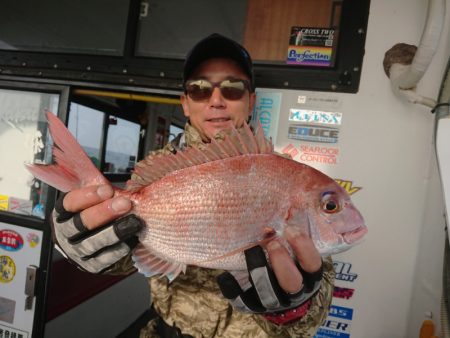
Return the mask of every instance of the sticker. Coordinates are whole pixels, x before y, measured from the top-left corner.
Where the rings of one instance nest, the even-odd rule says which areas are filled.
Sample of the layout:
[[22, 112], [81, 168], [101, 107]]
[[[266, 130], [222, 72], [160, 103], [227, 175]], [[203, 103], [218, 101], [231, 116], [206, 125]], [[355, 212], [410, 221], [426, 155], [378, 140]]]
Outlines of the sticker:
[[323, 322], [322, 327], [326, 327], [325, 328], [339, 331], [348, 332], [350, 328], [350, 323], [346, 322], [343, 322], [332, 319], [326, 319], [324, 323]]
[[335, 29], [323, 28], [297, 27], [295, 26], [291, 28], [291, 32], [287, 56], [287, 64], [292, 64], [308, 66], [330, 67], [334, 65], [335, 32]]
[[8, 256], [0, 256], [0, 282], [5, 283], [12, 281], [16, 273], [16, 267], [14, 261]]
[[327, 47], [320, 47], [298, 46], [289, 46], [287, 60], [287, 64], [291, 64], [311, 66], [316, 66], [327, 67], [331, 66], [332, 62], [332, 49]]
[[40, 240], [39, 236], [37, 234], [33, 233], [29, 233], [26, 237], [27, 241], [29, 244], [31, 248], [33, 248], [35, 247], [39, 244]]
[[16, 303], [15, 300], [8, 299], [6, 298], [0, 297], [0, 321], [8, 322], [9, 323], [13, 323], [14, 319], [15, 307]]
[[44, 208], [42, 204], [39, 203], [35, 205], [35, 206], [32, 210], [32, 215], [43, 219], [45, 218], [45, 213]]
[[29, 337], [29, 333], [24, 331], [2, 325], [0, 325], [0, 338], [27, 338]]
[[333, 293], [333, 297], [337, 298], [346, 299], [350, 299], [353, 295], [355, 291], [355, 289], [342, 287], [334, 286]]
[[336, 112], [331, 112], [315, 110], [301, 109], [297, 109], [291, 108], [289, 114], [289, 121], [297, 122], [310, 123], [329, 125], [342, 125], [342, 113]]
[[314, 337], [315, 338], [350, 338], [350, 334], [346, 333], [329, 330], [329, 329], [320, 328]]
[[311, 93], [306, 94], [297, 96], [297, 103], [305, 107], [309, 106], [310, 107], [320, 107], [321, 109], [325, 108], [334, 110], [340, 108], [342, 105], [342, 100], [338, 96], [334, 96], [323, 94]]
[[288, 145], [282, 149], [282, 153], [285, 154], [289, 155], [292, 159], [300, 152], [291, 144]]
[[290, 125], [288, 131], [288, 139], [301, 140], [310, 142], [331, 143], [338, 143], [339, 129], [330, 127], [302, 124], [298, 125]]
[[263, 128], [264, 132], [266, 138], [272, 138], [272, 143], [275, 144], [277, 135], [278, 127], [278, 123], [280, 111], [281, 97], [281, 93], [273, 93], [261, 91], [256, 91], [256, 99], [253, 117], [256, 124], [259, 122]]
[[336, 317], [341, 319], [352, 320], [353, 316], [353, 309], [350, 308], [333, 305], [331, 305], [329, 312], [329, 316]]
[[0, 248], [1, 248], [7, 251], [16, 251], [20, 250], [23, 246], [24, 242], [22, 237], [16, 232], [11, 230], [0, 230]]
[[353, 282], [357, 279], [358, 275], [355, 273], [351, 272], [352, 263], [343, 262], [335, 261], [334, 260], [333, 264], [335, 272], [335, 279], [338, 280], [344, 281]]
[[362, 187], [353, 186], [353, 181], [344, 180], [340, 179], [335, 179], [335, 180], [341, 187], [345, 189], [345, 190], [349, 195], [353, 195], [354, 194], [362, 189]]
[[33, 214], [32, 213], [32, 206], [33, 202], [30, 200], [21, 199], [13, 197], [9, 197], [8, 207], [8, 211], [18, 214], [29, 215]]
[[299, 159], [302, 162], [312, 162], [324, 164], [335, 165], [337, 164], [337, 157], [339, 154], [339, 149], [334, 147], [315, 146], [305, 145], [301, 145], [300, 148], [301, 153]]
[[0, 195], [0, 211], [7, 211], [8, 209], [8, 196], [6, 195]]

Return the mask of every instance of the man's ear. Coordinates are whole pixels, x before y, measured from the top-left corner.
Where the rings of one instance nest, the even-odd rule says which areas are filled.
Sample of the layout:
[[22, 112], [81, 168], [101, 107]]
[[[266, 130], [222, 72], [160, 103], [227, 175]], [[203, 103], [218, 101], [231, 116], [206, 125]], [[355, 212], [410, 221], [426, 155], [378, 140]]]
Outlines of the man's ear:
[[183, 110], [185, 117], [189, 118], [190, 117], [189, 106], [187, 101], [188, 99], [186, 95], [184, 94], [183, 93], [180, 97], [180, 99]]

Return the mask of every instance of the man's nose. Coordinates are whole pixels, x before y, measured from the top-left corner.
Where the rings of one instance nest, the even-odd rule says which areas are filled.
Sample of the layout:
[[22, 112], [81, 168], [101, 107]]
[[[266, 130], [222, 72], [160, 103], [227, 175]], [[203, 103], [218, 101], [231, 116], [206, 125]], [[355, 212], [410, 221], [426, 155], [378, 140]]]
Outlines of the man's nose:
[[221, 93], [220, 88], [216, 87], [214, 88], [213, 89], [212, 94], [209, 101], [210, 101], [210, 105], [216, 107], [224, 107], [226, 104], [225, 100]]

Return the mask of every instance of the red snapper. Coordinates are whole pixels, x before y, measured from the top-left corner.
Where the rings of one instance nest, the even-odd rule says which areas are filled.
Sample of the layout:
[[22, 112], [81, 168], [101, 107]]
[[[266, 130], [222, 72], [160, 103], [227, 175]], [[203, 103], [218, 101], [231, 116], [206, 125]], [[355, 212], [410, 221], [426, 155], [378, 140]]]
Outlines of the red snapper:
[[[195, 147], [185, 149], [174, 154], [149, 156], [137, 164], [131, 179], [124, 190], [115, 188], [115, 194], [129, 198], [134, 206], [132, 212], [144, 220], [147, 226], [139, 234], [140, 244], [133, 250], [133, 259], [138, 270], [148, 276], [163, 274], [173, 279], [190, 264], [213, 269], [240, 270], [246, 269], [243, 251], [257, 244], [264, 244], [277, 237], [290, 249], [283, 235], [287, 226], [297, 227], [309, 235], [322, 255], [334, 254], [347, 250], [362, 239], [367, 230], [361, 215], [354, 206], [345, 190], [332, 179], [316, 169], [274, 153], [272, 144], [265, 139], [261, 127], [254, 135], [246, 124], [238, 131], [234, 129], [221, 141], [214, 140], [200, 149]], [[89, 185], [110, 184], [89, 158], [61, 121], [51, 113], [47, 113], [51, 135], [54, 141], [53, 153], [56, 164], [50, 165], [33, 164], [26, 166], [35, 177], [63, 192]]]

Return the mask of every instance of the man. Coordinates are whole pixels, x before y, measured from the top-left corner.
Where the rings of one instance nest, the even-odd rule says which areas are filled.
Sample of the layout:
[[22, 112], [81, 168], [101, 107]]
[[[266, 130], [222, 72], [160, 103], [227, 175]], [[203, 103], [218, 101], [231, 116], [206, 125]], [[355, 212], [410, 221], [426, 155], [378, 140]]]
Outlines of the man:
[[[322, 260], [309, 236], [289, 231], [286, 235], [296, 257], [295, 262], [278, 240], [273, 240], [264, 248], [268, 255], [268, 262], [262, 248], [258, 246], [245, 251], [248, 273], [227, 272], [190, 266], [170, 284], [167, 278], [149, 278], [154, 309], [158, 315], [141, 331], [141, 337], [176, 337], [184, 335], [188, 337], [312, 337], [325, 318], [331, 301], [333, 274], [331, 259]], [[220, 132], [233, 126], [241, 128], [252, 112], [255, 99], [252, 63], [247, 51], [237, 43], [218, 34], [213, 34], [198, 43], [187, 56], [183, 79], [185, 92], [181, 97], [184, 114], [189, 120], [182, 135], [158, 153], [174, 152], [185, 147], [198, 146], [208, 142]], [[55, 205], [54, 232], [58, 243], [69, 258], [85, 270], [96, 273], [125, 273], [131, 271], [130, 249], [136, 244], [136, 234], [142, 225], [136, 217], [124, 216], [132, 207], [130, 201], [122, 197], [112, 198], [113, 192], [110, 186], [94, 186], [71, 191]], [[75, 227], [81, 234], [82, 240], [74, 241], [63, 237], [61, 229], [65, 227]], [[105, 249], [105, 243], [114, 244]]]

